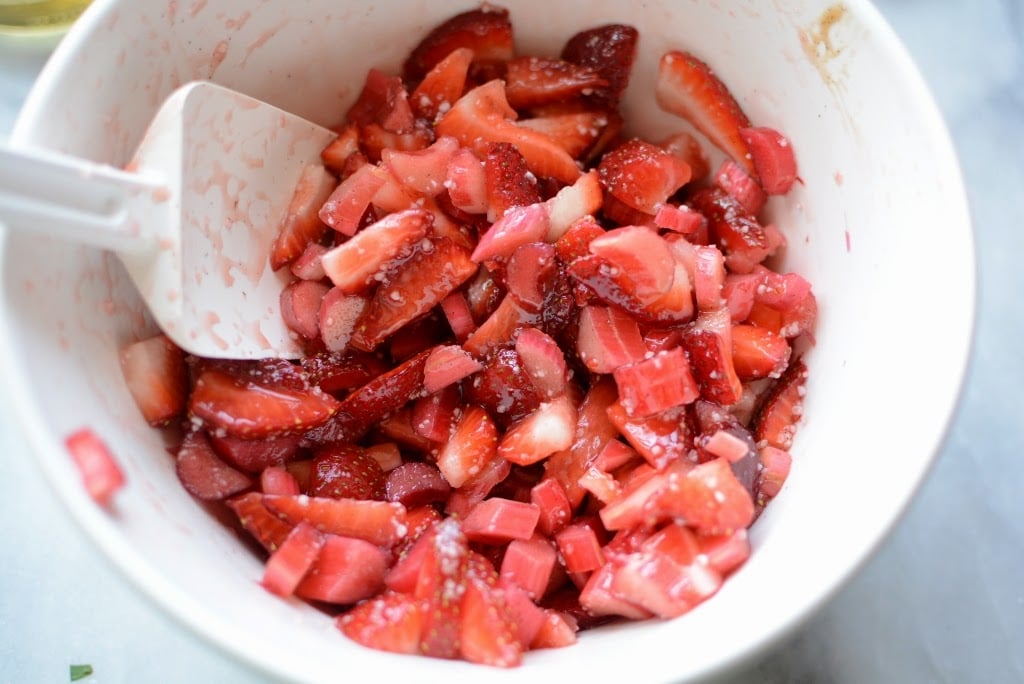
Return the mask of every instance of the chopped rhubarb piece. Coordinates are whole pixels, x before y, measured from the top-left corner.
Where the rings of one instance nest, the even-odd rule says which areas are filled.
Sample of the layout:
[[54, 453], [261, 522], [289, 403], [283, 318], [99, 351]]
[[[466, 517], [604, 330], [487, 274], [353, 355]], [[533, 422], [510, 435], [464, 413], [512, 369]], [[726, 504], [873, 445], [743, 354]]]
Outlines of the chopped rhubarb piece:
[[496, 497], [482, 500], [469, 512], [462, 524], [466, 536], [471, 540], [488, 544], [503, 544], [515, 539], [528, 540], [533, 534], [539, 518], [539, 509], [536, 505]]
[[226, 464], [218, 457], [205, 433], [199, 431], [188, 433], [178, 450], [176, 458], [176, 472], [184, 488], [191, 494], [199, 499], [208, 501], [221, 500], [238, 493], [252, 486], [253, 482], [250, 477]]
[[588, 580], [579, 595], [579, 603], [589, 614], [597, 616], [614, 615], [625, 617], [634, 620], [643, 620], [652, 617], [652, 613], [646, 609], [619, 596], [612, 591], [612, 584], [615, 578], [616, 570], [616, 565], [612, 563], [606, 563], [590, 575]]
[[732, 326], [731, 335], [733, 360], [736, 373], [740, 380], [745, 382], [753, 379], [780, 376], [788, 365], [792, 350], [787, 340], [767, 329], [752, 325], [741, 324]]
[[496, 455], [484, 465], [478, 473], [465, 482], [461, 487], [453, 491], [444, 510], [448, 515], [463, 517], [475, 506], [486, 498], [495, 487], [504, 481], [509, 475], [511, 471], [511, 464], [506, 460]]
[[436, 502], [443, 502], [447, 500], [451, 488], [436, 466], [421, 462], [408, 462], [397, 467], [388, 474], [385, 486], [387, 500], [400, 503], [408, 508], [416, 507]]
[[696, 400], [699, 395], [699, 390], [690, 370], [689, 364], [681, 348], [677, 347], [668, 351], [663, 351], [643, 360], [617, 368], [613, 373], [619, 391], [620, 403], [631, 417], [647, 417]]
[[515, 347], [524, 367], [539, 395], [548, 400], [564, 395], [567, 390], [568, 378], [565, 358], [557, 343], [547, 334], [535, 328], [524, 328], [517, 337]]
[[513, 59], [507, 64], [506, 85], [509, 102], [516, 110], [556, 102], [561, 102], [599, 87], [606, 87], [608, 84], [595, 69], [561, 60], [531, 56]]
[[715, 184], [737, 200], [749, 214], [757, 216], [763, 208], [767, 198], [765, 192], [757, 181], [752, 178], [742, 166], [730, 159], [725, 159], [714, 177]]
[[742, 385], [736, 373], [732, 357], [731, 326], [731, 319], [727, 309], [722, 308], [711, 312], [702, 312], [696, 321], [684, 334], [683, 344], [689, 358], [693, 374], [701, 389], [701, 395], [710, 400], [725, 406], [732, 405], [739, 401], [742, 395]]
[[406, 530], [406, 509], [399, 504], [382, 501], [351, 499], [339, 499], [301, 495], [295, 496], [283, 496], [265, 495], [262, 500], [265, 506], [295, 524], [304, 521], [313, 525], [319, 530], [325, 533], [362, 539], [378, 546], [392, 546], [404, 537]]
[[680, 131], [661, 141], [660, 146], [671, 154], [680, 158], [690, 166], [692, 175], [691, 182], [701, 182], [710, 174], [711, 169], [710, 162], [701, 144], [695, 136], [685, 131]]
[[422, 209], [416, 208], [390, 214], [361, 230], [350, 239], [326, 253], [321, 260], [325, 273], [338, 288], [349, 294], [362, 294], [385, 275], [388, 262], [409, 257], [414, 247], [427, 233], [433, 222], [432, 215]]
[[472, 151], [466, 148], [460, 148], [453, 156], [448, 168], [446, 179], [446, 186], [453, 205], [457, 208], [469, 214], [483, 214], [487, 212], [489, 205], [487, 192], [486, 171], [481, 161]]
[[183, 414], [187, 400], [187, 382], [184, 352], [162, 333], [131, 344], [122, 349], [119, 358], [125, 381], [131, 395], [146, 421], [154, 427], [166, 425]]
[[806, 367], [801, 359], [795, 359], [784, 373], [768, 391], [754, 419], [754, 435], [759, 445], [766, 444], [787, 451], [791, 448], [798, 424], [803, 412], [803, 400], [807, 375]]
[[498, 442], [498, 429], [486, 411], [478, 406], [471, 405], [466, 407], [450, 438], [437, 456], [437, 466], [449, 484], [454, 487], [459, 488], [484, 469], [485, 465], [494, 459]]
[[530, 501], [539, 508], [538, 530], [542, 533], [550, 536], [562, 528], [572, 518], [572, 510], [564, 488], [555, 478], [544, 478], [531, 489]]
[[726, 274], [724, 258], [720, 250], [714, 246], [696, 246], [694, 250], [694, 293], [699, 311], [703, 312], [714, 311], [721, 308], [724, 302], [722, 295]]
[[318, 321], [319, 333], [328, 351], [335, 352], [341, 352], [346, 350], [350, 342], [358, 320], [367, 307], [367, 300], [360, 296], [346, 294], [336, 287], [330, 289], [323, 297], [318, 314]]
[[776, 130], [764, 126], [754, 128], [740, 128], [739, 133], [749, 149], [752, 161], [765, 192], [770, 195], [784, 195], [789, 191], [797, 177], [797, 168], [793, 148], [789, 140]]
[[665, 228], [684, 235], [691, 235], [697, 232], [706, 221], [702, 215], [684, 205], [676, 206], [667, 203], [659, 206], [654, 218], [654, 225], [659, 228]]
[[339, 629], [348, 637], [361, 645], [383, 651], [404, 654], [418, 654], [424, 619], [424, 604], [414, 597], [399, 593], [387, 592], [361, 603], [338, 617], [336, 623]]
[[324, 497], [375, 500], [384, 499], [385, 483], [384, 472], [377, 461], [367, 454], [362, 447], [349, 444], [340, 444], [322, 448], [316, 452], [312, 464], [307, 493], [315, 497]]
[[[368, 164], [361, 167], [343, 181], [319, 207], [319, 220], [344, 235], [351, 236], [355, 234], [371, 201], [386, 181], [388, 176], [386, 170]], [[296, 255], [301, 254], [301, 249]]]
[[308, 523], [299, 523], [286, 538], [279, 548], [272, 553], [266, 564], [261, 585], [272, 593], [284, 597], [291, 596], [303, 578], [313, 565], [325, 543], [325, 536]]
[[[381, 155], [386, 148], [406, 152], [424, 149], [430, 145], [435, 138], [430, 129], [424, 122], [416, 121], [411, 129], [401, 133], [390, 131], [376, 123], [370, 123], [360, 128], [361, 149], [370, 163], [377, 164], [381, 161]], [[405, 189], [386, 169], [380, 168], [382, 172], [391, 179], [394, 188]], [[380, 203], [381, 196], [378, 192], [373, 199], [373, 204], [383, 209]], [[392, 207], [388, 210], [407, 208], [407, 204], [400, 207]]]
[[755, 292], [763, 281], [762, 275], [755, 272], [745, 274], [727, 273], [722, 288], [722, 296], [729, 311], [733, 323], [739, 323], [748, 319], [755, 301]]
[[811, 292], [811, 284], [799, 274], [793, 273], [780, 274], [764, 269], [759, 271], [763, 276], [763, 280], [755, 292], [755, 301], [775, 309], [784, 311], [793, 309], [801, 303]]
[[490, 6], [472, 10], [454, 16], [433, 28], [413, 49], [403, 65], [403, 74], [406, 80], [412, 82], [419, 81], [437, 64], [455, 50], [465, 48], [472, 50], [474, 62], [506, 62], [514, 57], [513, 30], [507, 9]]
[[335, 189], [336, 181], [321, 164], [308, 164], [303, 170], [270, 252], [270, 265], [276, 271], [290, 263], [300, 256], [309, 244], [317, 242], [327, 232], [327, 228], [318, 213]]
[[411, 418], [413, 430], [419, 435], [433, 442], [444, 442], [448, 441], [458, 419], [462, 412], [461, 407], [461, 395], [457, 386], [449, 385], [434, 394], [417, 399], [413, 404]]
[[543, 537], [535, 536], [529, 539], [513, 539], [506, 548], [501, 565], [500, 574], [502, 580], [510, 581], [525, 590], [531, 598], [538, 599], [544, 594], [557, 561], [557, 554], [551, 542]]
[[747, 442], [728, 431], [723, 429], [719, 429], [711, 435], [709, 439], [703, 444], [703, 449], [714, 456], [726, 459], [729, 463], [734, 463], [747, 456], [749, 449]]
[[262, 494], [254, 491], [228, 499], [225, 503], [235, 512], [242, 527], [247, 531], [269, 552], [275, 551], [284, 541], [294, 526], [269, 511], [262, 503]]
[[595, 90], [592, 97], [597, 105], [610, 111], [616, 110], [621, 96], [629, 82], [633, 63], [636, 57], [638, 38], [638, 32], [634, 27], [622, 24], [608, 24], [576, 33], [566, 43], [561, 54], [561, 58], [579, 65], [595, 69], [601, 77], [608, 82], [607, 86]]
[[567, 396], [561, 396], [550, 401], [541, 403], [536, 410], [510, 427], [505, 433], [498, 446], [498, 455], [515, 464], [528, 465], [539, 462], [552, 454], [572, 446], [575, 434], [577, 418], [576, 410]]
[[330, 289], [327, 285], [315, 281], [300, 280], [289, 283], [282, 291], [280, 297], [280, 305], [282, 317], [289, 329], [307, 340], [317, 339], [320, 335], [320, 314], [321, 304]]
[[287, 470], [280, 466], [270, 466], [263, 470], [260, 476], [260, 489], [264, 494], [287, 495], [294, 495], [302, 493], [298, 480]]
[[596, 570], [606, 562], [599, 540], [591, 526], [577, 523], [573, 523], [564, 527], [555, 534], [555, 540], [557, 544], [566, 568], [570, 572], [588, 572]]
[[691, 174], [689, 166], [679, 158], [650, 143], [634, 138], [603, 156], [598, 168], [601, 183], [605, 191], [627, 206], [652, 217], [656, 214], [658, 207], [690, 180]]
[[382, 151], [382, 164], [389, 169], [396, 179], [408, 189], [424, 197], [433, 197], [444, 191], [448, 167], [455, 153], [460, 148], [455, 138], [441, 137], [425, 149], [405, 152], [387, 149]]
[[90, 497], [102, 506], [110, 506], [113, 495], [124, 486], [124, 475], [106, 443], [89, 428], [82, 428], [69, 435], [65, 440], [65, 445], [81, 476], [85, 488]]
[[[568, 185], [559, 190], [557, 194], [546, 201], [545, 205], [549, 216], [549, 229], [545, 239], [548, 243], [553, 243], [561, 239], [574, 223], [597, 212], [601, 206], [603, 195], [597, 172], [593, 169], [578, 178], [572, 185]], [[586, 254], [586, 249], [580, 254]]]
[[310, 243], [296, 260], [291, 263], [290, 270], [294, 276], [302, 280], [317, 281], [324, 279], [326, 277], [321, 260], [323, 255], [328, 251], [327, 247], [318, 243]]
[[510, 257], [517, 247], [544, 239], [548, 231], [548, 216], [543, 204], [531, 204], [531, 205], [512, 207], [493, 224], [481, 238], [470, 258], [477, 263], [501, 257], [506, 258]]
[[384, 588], [384, 578], [390, 559], [390, 554], [370, 542], [357, 538], [328, 534], [313, 565], [295, 589], [295, 594], [302, 598], [340, 605], [352, 604], [375, 595]]
[[368, 456], [377, 462], [380, 466], [383, 472], [387, 473], [402, 464], [402, 457], [398, 445], [392, 442], [387, 442], [368, 446], [365, 450]]
[[762, 467], [759, 473], [756, 485], [758, 505], [763, 506], [771, 499], [777, 496], [789, 474], [792, 458], [788, 451], [769, 445], [764, 445], [759, 451], [760, 462]]
[[461, 291], [455, 291], [441, 302], [441, 307], [447, 321], [457, 341], [464, 343], [476, 328], [469, 305], [465, 296]]
[[458, 346], [450, 345], [443, 345], [434, 348], [428, 355], [424, 369], [424, 387], [427, 392], [434, 393], [467, 377], [483, 369], [483, 365]]
[[579, 317], [579, 330], [577, 340], [577, 350], [580, 358], [589, 370], [596, 373], [610, 373], [622, 366], [643, 359], [647, 351], [635, 320], [613, 308], [586, 306], [581, 311]]
[[577, 627], [566, 615], [554, 610], [548, 610], [545, 614], [545, 619], [530, 645], [530, 649], [562, 648], [573, 645], [577, 640]]
[[724, 577], [739, 567], [750, 557], [751, 549], [747, 529], [738, 529], [730, 534], [714, 535], [697, 535], [697, 540], [701, 553], [707, 560], [708, 565]]
[[535, 314], [543, 310], [547, 297], [549, 284], [556, 278], [559, 267], [554, 246], [543, 242], [531, 242], [517, 246], [512, 253], [507, 263], [505, 279], [509, 294], [515, 298], [519, 305], [529, 312]]

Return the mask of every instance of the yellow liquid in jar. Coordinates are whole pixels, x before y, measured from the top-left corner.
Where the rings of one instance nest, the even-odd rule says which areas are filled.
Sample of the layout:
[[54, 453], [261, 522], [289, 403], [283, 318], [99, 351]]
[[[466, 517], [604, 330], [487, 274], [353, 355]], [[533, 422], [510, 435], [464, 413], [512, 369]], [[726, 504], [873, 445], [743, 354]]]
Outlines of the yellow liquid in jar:
[[17, 34], [46, 33], [64, 30], [76, 19], [89, 4], [90, 0], [0, 0], [0, 33]]

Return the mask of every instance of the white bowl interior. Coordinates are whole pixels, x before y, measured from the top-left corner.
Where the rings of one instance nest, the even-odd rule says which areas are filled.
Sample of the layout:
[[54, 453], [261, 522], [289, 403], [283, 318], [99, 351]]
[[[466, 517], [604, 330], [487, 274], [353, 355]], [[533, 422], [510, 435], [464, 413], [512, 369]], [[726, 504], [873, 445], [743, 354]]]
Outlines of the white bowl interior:
[[[686, 125], [659, 112], [652, 102], [655, 64], [665, 49], [686, 48], [704, 57], [729, 85], [754, 123], [783, 129], [795, 144], [802, 182], [788, 197], [771, 200], [770, 210], [790, 241], [783, 265], [811, 279], [821, 307], [816, 346], [806, 357], [810, 368], [805, 421], [795, 445], [792, 478], [753, 530], [754, 556], [712, 600], [677, 621], [596, 630], [570, 650], [532, 653], [516, 672], [498, 672], [458, 663], [382, 655], [356, 646], [339, 635], [328, 618], [298, 602], [282, 602], [257, 586], [262, 564], [179, 486], [161, 436], [144, 425], [122, 382], [116, 358], [119, 347], [153, 329], [115, 257], [67, 245], [9, 234], [3, 242], [3, 356], [12, 393], [44, 471], [76, 518], [125, 572], [170, 612], [231, 651], [282, 677], [307, 680], [371, 672], [387, 681], [442, 676], [454, 681], [585, 675], [603, 682], [635, 676], [638, 662], [649, 680], [681, 679], [706, 673], [768, 642], [820, 604], [863, 561], [897, 519], [922, 478], [945, 432], [962, 382], [973, 322], [974, 262], [968, 215], [955, 158], [933, 102], [893, 34], [869, 4], [855, 0], [830, 11], [825, 0], [731, 3], [662, 1], [635, 5], [609, 0], [508, 0], [521, 51], [555, 53], [576, 30], [614, 21], [635, 25], [642, 45], [625, 107], [633, 132], [655, 138]], [[369, 1], [134, 3], [109, 0], [96, 3], [58, 51], [34, 90], [12, 138], [15, 144], [47, 147], [115, 164], [126, 162], [162, 99], [184, 81], [210, 78], [326, 124], [337, 123], [371, 65], [394, 69], [424, 30], [473, 2]], [[110, 442], [129, 478], [113, 516], [97, 510], [86, 497], [62, 445], [63, 436], [86, 424]]]

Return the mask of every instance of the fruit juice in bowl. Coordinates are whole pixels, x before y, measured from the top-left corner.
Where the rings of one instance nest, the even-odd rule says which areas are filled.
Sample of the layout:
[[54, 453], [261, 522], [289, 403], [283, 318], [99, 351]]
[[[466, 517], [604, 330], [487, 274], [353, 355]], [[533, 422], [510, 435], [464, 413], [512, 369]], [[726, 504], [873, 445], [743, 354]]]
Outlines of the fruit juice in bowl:
[[[308, 359], [250, 368], [183, 358], [156, 334], [116, 263], [103, 255], [6, 236], [3, 283], [11, 377], [44, 470], [85, 528], [144, 591], [207, 637], [280, 677], [316, 681], [333, 671], [480, 680], [500, 673], [462, 660], [520, 667], [505, 676], [577, 676], [581, 661], [600, 680], [630, 676], [627, 646], [656, 681], [699, 677], [770, 642], [833, 592], [890, 528], [929, 465], [958, 391], [970, 328], [970, 238], [955, 161], [934, 107], [891, 33], [868, 5], [723, 8], [667, 3], [632, 12], [614, 3], [506, 3], [507, 10], [446, 3], [389, 13], [390, 5], [172, 3], [158, 8], [103, 1], [90, 10], [46, 68], [13, 139], [123, 164], [162, 98], [183, 81], [207, 77], [337, 128], [340, 137], [299, 188], [272, 254], [296, 279], [282, 295], [290, 326], [309, 343]], [[83, 491], [63, 439], [83, 427], [101, 438], [125, 477], [106, 514]], [[940, 306], [955, 331], [944, 348], [917, 349], [906, 332]], [[905, 260], [923, 223], [944, 237], [932, 260], [909, 282]], [[937, 388], [912, 408], [877, 387], [894, 380]], [[897, 85], [898, 103], [868, 97], [882, 75]], [[874, 495], [854, 515], [834, 502], [870, 488]], [[954, 362], [955, 374], [935, 379], [932, 353]], [[894, 290], [920, 304], [911, 311], [890, 306]], [[40, 389], [59, 380], [66, 394], [44, 401]], [[581, 433], [596, 453], [571, 458]], [[250, 533], [267, 548], [257, 554], [238, 539]], [[68, 106], [87, 90], [96, 109]], [[381, 653], [379, 649], [445, 656], [435, 659]]]

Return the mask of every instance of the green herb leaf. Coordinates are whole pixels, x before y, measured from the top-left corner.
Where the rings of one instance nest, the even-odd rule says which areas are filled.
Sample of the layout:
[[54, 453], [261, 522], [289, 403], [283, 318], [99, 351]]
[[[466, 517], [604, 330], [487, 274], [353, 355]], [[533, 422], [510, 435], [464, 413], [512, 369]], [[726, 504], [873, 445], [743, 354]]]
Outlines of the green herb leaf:
[[75, 665], [70, 665], [70, 681], [74, 682], [80, 680], [93, 674], [93, 669], [91, 665], [87, 664], [81, 664]]

